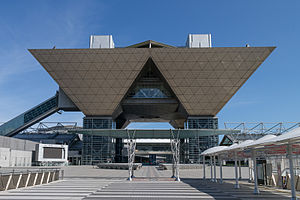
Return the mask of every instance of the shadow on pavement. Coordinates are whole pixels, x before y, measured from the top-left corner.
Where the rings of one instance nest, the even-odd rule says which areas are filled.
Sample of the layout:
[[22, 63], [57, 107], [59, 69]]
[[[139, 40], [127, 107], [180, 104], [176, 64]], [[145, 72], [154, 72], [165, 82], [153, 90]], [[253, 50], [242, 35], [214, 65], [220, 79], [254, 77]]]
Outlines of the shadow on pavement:
[[275, 190], [271, 189], [260, 188], [260, 194], [256, 195], [257, 194], [253, 194], [254, 189], [254, 185], [251, 183], [246, 182], [248, 181], [240, 181], [240, 188], [235, 190], [234, 185], [234, 181], [232, 180], [226, 180], [223, 184], [211, 182], [210, 180], [197, 179], [189, 178], [182, 178], [181, 181], [191, 186], [199, 191], [209, 194], [211, 196], [215, 199], [219, 200], [224, 199], [230, 199], [234, 200], [241, 199], [245, 200], [260, 199], [284, 200], [290, 200], [290, 196], [287, 192], [286, 194]]

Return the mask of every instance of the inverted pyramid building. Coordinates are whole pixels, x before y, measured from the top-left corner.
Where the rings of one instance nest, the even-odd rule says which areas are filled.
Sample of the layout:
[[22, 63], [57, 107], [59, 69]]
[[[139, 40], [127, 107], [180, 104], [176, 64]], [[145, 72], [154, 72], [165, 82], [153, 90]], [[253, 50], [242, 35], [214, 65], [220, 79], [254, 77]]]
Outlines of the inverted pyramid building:
[[215, 116], [246, 81], [270, 54], [276, 47], [232, 47], [210, 48], [181, 48], [164, 47], [160, 48], [125, 48], [103, 49], [30, 49], [32, 54], [52, 77], [67, 95], [86, 116], [94, 116], [113, 115], [142, 70], [150, 59], [178, 100], [188, 115], [207, 116]]

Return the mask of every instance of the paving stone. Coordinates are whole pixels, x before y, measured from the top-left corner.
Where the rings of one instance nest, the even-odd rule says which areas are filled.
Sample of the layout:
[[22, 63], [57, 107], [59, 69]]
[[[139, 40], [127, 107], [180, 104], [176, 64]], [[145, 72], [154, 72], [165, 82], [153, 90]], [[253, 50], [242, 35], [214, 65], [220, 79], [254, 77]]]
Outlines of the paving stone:
[[[12, 200], [54, 200], [58, 199], [63, 200], [95, 200], [100, 199], [114, 200], [159, 199], [167, 200], [170, 199], [176, 200], [185, 199], [194, 199], [209, 200], [213, 199], [222, 200], [241, 200], [264, 199], [281, 200], [290, 199], [290, 193], [284, 192], [270, 188], [260, 187], [261, 194], [257, 195], [253, 195], [253, 184], [246, 181], [240, 181], [241, 189], [234, 189], [234, 180], [225, 180], [223, 184], [215, 183], [208, 180], [204, 180], [200, 179], [200, 173], [194, 170], [181, 170], [181, 181], [177, 183], [174, 179], [170, 179], [171, 173], [169, 170], [165, 171], [159, 171], [153, 166], [143, 166], [142, 169], [135, 172], [136, 178], [130, 182], [126, 180], [127, 171], [119, 170], [115, 170], [97, 169], [89, 167], [86, 168], [82, 166], [77, 168], [71, 167], [65, 170], [75, 170], [72, 172], [66, 171], [64, 180], [53, 182], [48, 184], [0, 192], [0, 199]], [[228, 173], [231, 173], [228, 167]], [[191, 176], [193, 172], [195, 175]], [[225, 175], [230, 176], [230, 174]]]

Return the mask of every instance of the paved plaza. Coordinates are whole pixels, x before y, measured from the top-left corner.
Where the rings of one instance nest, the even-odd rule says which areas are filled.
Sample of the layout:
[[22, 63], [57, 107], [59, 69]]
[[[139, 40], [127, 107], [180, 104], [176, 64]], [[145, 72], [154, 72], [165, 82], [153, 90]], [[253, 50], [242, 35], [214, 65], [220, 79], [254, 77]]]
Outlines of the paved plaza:
[[[233, 185], [234, 181], [227, 178], [233, 175], [233, 167], [224, 167], [225, 180], [224, 184], [214, 183], [207, 180], [205, 181], [201, 179], [202, 175], [202, 170], [197, 169], [183, 170], [180, 171], [181, 177], [181, 182], [176, 182], [169, 179], [171, 175], [171, 170], [158, 170], [153, 166], [144, 166], [139, 170], [135, 172], [136, 180], [131, 182], [126, 180], [127, 174], [127, 170], [114, 170], [93, 168], [92, 166], [73, 166], [71, 167], [64, 167], [64, 179], [48, 184], [8, 191], [4, 192], [0, 192], [0, 199], [12, 199], [16, 200], [35, 199], [45, 200], [56, 199], [72, 199], [76, 200], [83, 199], [91, 200], [96, 199], [118, 199], [116, 200], [131, 199], [225, 199], [248, 199], [246, 200], [255, 199], [290, 199], [290, 195], [289, 191], [280, 191], [273, 188], [260, 187], [261, 195], [253, 195], [253, 184], [246, 181], [248, 180], [241, 180], [241, 189], [234, 189]], [[247, 179], [248, 172], [247, 168], [242, 168], [242, 176]], [[207, 177], [209, 177], [209, 167], [207, 167]]]

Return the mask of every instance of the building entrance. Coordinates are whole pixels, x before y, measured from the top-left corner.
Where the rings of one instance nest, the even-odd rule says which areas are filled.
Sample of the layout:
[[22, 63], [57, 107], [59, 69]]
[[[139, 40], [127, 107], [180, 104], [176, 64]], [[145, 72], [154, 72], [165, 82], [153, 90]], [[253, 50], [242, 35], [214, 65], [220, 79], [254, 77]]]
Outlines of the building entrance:
[[[76, 132], [82, 134], [87, 137], [111, 138], [111, 141], [113, 141], [117, 138], [124, 142], [123, 144], [126, 150], [126, 156], [123, 148], [122, 153], [123, 161], [128, 162], [129, 174], [129, 180], [131, 180], [133, 171], [133, 165], [135, 161], [136, 157], [139, 153], [137, 146], [137, 141], [140, 139], [144, 140], [149, 139], [164, 139], [169, 141], [170, 148], [171, 152], [171, 156], [173, 167], [173, 173], [176, 178], [179, 177], [178, 165], [182, 160], [180, 155], [186, 155], [186, 153], [182, 151], [181, 144], [185, 141], [187, 141], [191, 138], [200, 137], [206, 137], [231, 134], [238, 133], [240, 132], [237, 130], [207, 129], [186, 129], [154, 130], [142, 130], [114, 129], [74, 129], [69, 132]], [[151, 153], [147, 152], [148, 156], [150, 154], [154, 155], [156, 153]], [[151, 157], [152, 161], [154, 160], [154, 156]], [[156, 163], [158, 159], [156, 155]], [[95, 159], [94, 162], [91, 162], [96, 164]], [[94, 157], [90, 157], [91, 159]], [[150, 156], [149, 161], [150, 163]]]

